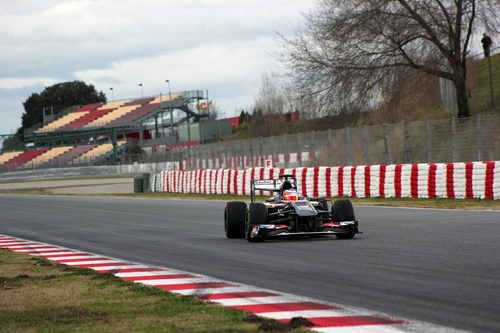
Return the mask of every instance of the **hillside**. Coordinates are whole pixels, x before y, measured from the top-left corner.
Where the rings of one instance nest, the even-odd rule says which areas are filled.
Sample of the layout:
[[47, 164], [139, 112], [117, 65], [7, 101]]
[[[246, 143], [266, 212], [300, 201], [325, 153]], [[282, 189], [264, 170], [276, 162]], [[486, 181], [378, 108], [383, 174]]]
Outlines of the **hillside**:
[[[385, 123], [396, 123], [404, 121], [447, 119], [456, 115], [444, 107], [441, 101], [438, 78], [421, 73], [415, 80], [407, 80], [402, 85], [396, 96], [376, 110], [371, 112], [359, 113], [325, 117], [299, 121], [295, 123], [280, 123], [268, 126], [270, 130], [268, 135], [278, 135], [286, 133], [305, 132], [313, 130], [317, 131], [350, 127], [359, 127], [365, 125], [373, 125]], [[468, 77], [467, 81], [469, 93], [469, 104], [472, 115], [483, 114], [500, 113], [500, 53], [491, 57], [492, 66], [495, 107], [492, 111], [490, 107], [490, 98], [488, 64], [487, 59], [471, 59], [468, 63]], [[230, 139], [238, 139], [261, 135], [262, 131], [252, 131], [252, 128], [246, 124], [236, 130]], [[265, 121], [272, 121], [270, 118]]]

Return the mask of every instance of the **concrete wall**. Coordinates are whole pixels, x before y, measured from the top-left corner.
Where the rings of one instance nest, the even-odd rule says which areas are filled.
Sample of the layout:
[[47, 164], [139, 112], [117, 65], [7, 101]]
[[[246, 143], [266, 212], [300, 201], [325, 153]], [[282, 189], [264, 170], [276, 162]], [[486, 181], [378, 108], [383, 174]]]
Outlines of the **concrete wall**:
[[107, 176], [128, 175], [132, 175], [144, 173], [157, 173], [166, 170], [173, 169], [174, 163], [170, 162], [162, 162], [160, 163], [132, 164], [128, 165], [108, 166], [95, 166], [75, 167], [61, 168], [39, 169], [2, 173], [0, 175], [0, 181], [34, 179], [57, 178], [94, 176]]

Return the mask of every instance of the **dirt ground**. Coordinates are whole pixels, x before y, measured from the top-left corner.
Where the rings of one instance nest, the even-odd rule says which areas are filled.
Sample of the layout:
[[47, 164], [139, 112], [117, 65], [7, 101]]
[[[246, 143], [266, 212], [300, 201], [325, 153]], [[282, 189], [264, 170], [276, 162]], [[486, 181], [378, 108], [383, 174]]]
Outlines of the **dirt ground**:
[[63, 179], [51, 180], [53, 179], [21, 182], [0, 182], [0, 192], [6, 192], [14, 190], [44, 189], [56, 194], [102, 194], [125, 193], [133, 193], [133, 177], [127, 177], [125, 178], [106, 178], [84, 179]]

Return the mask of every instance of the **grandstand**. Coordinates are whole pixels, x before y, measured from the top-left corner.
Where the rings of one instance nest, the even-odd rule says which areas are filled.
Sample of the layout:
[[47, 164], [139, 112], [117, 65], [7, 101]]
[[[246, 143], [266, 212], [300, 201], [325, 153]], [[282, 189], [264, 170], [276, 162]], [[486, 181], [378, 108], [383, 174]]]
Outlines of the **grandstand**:
[[[100, 161], [112, 159], [114, 146], [111, 142], [99, 145], [63, 146], [55, 147], [48, 149], [46, 148], [29, 150], [24, 152], [20, 151], [5, 153], [0, 155], [0, 171], [8, 171], [50, 167], [90, 165]], [[116, 148], [120, 150], [125, 147], [127, 141], [121, 140], [116, 143]]]
[[[116, 163], [119, 155], [134, 140], [151, 138], [152, 129], [158, 136], [159, 130], [157, 120], [173, 109], [186, 113], [185, 117], [177, 117], [176, 122], [165, 124], [162, 120], [162, 126], [172, 129], [179, 124], [194, 118], [196, 122], [207, 115], [192, 110], [192, 105], [203, 98], [203, 91], [198, 90], [166, 95], [136, 98], [72, 107], [64, 111], [48, 123], [35, 126], [33, 130], [24, 132], [24, 150], [4, 151], [0, 154], [0, 172], [38, 168]], [[171, 138], [169, 142], [176, 142], [176, 138]]]
[[35, 131], [39, 133], [44, 132], [49, 132], [57, 130], [87, 115], [98, 108], [102, 106], [102, 104], [94, 104], [90, 105], [84, 106], [75, 111], [64, 115], [56, 120], [51, 122]]

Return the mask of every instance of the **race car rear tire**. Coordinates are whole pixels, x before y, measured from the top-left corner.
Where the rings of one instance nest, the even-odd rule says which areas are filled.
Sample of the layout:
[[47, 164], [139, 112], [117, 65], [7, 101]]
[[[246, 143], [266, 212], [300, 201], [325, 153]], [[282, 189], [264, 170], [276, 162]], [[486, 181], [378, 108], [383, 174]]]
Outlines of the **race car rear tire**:
[[[334, 221], [335, 222], [351, 221], [355, 221], [354, 210], [352, 204], [349, 200], [336, 200], [332, 206], [332, 213]], [[339, 239], [349, 239], [354, 237], [355, 233], [354, 231], [343, 233], [337, 233], [336, 236]]]
[[259, 236], [252, 236], [251, 233], [253, 229], [256, 225], [262, 224], [266, 224], [268, 220], [268, 214], [267, 207], [262, 203], [250, 203], [248, 217], [246, 221], [245, 228], [245, 238], [250, 242], [255, 242], [264, 240]]
[[247, 217], [248, 211], [246, 203], [238, 201], [227, 202], [224, 215], [224, 223], [225, 233], [227, 238], [243, 238], [245, 234], [245, 222]]

